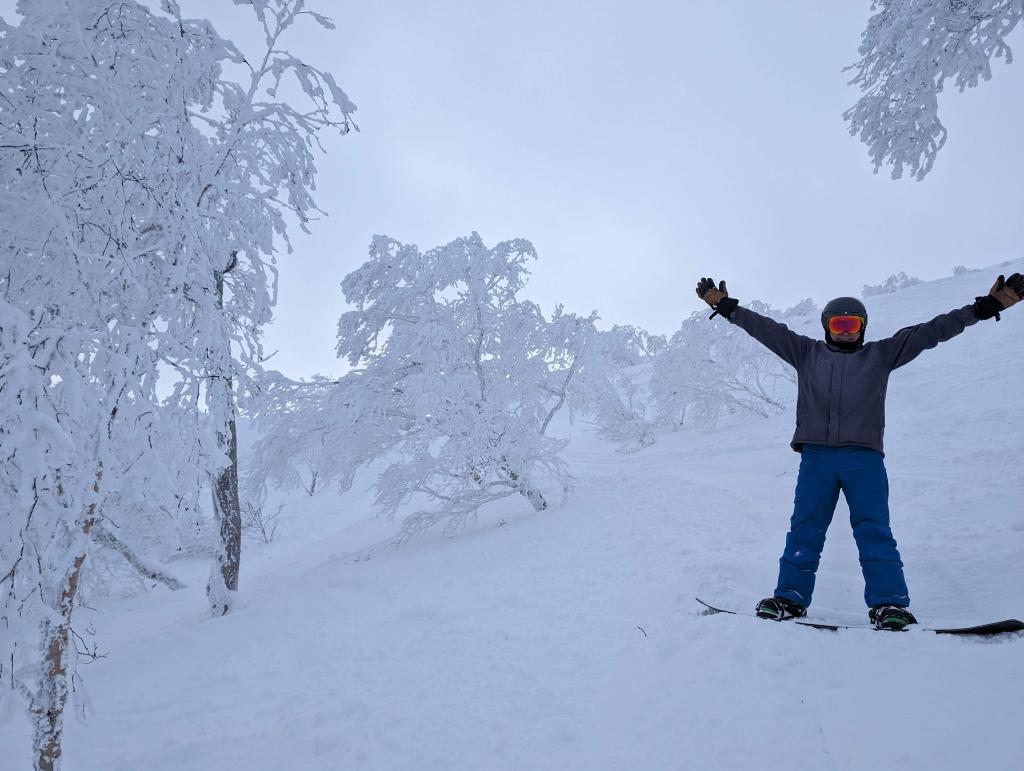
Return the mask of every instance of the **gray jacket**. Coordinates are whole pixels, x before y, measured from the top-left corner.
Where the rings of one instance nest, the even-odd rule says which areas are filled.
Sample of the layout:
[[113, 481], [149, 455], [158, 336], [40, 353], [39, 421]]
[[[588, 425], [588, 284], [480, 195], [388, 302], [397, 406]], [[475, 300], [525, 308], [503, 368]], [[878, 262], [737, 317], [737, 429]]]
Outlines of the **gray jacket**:
[[902, 329], [889, 338], [866, 343], [856, 351], [843, 351], [826, 343], [795, 333], [785, 325], [743, 307], [736, 307], [728, 314], [728, 320], [744, 330], [796, 369], [798, 382], [796, 429], [791, 445], [798, 453], [805, 443], [833, 446], [863, 446], [883, 453], [884, 405], [889, 375], [894, 370], [910, 362], [924, 351], [961, 333], [967, 327], [978, 322], [971, 305], [935, 317], [931, 321]]

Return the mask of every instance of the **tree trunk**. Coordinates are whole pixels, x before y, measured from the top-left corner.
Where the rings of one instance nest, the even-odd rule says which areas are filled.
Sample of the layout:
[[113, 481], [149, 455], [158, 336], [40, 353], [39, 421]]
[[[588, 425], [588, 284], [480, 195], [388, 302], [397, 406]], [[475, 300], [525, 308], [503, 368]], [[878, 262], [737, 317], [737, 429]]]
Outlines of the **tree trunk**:
[[317, 482], [318, 478], [318, 472], [315, 470], [311, 470], [311, 479], [310, 484], [306, 487], [306, 491], [309, 496], [313, 496], [316, 491]]
[[[238, 587], [242, 534], [237, 445], [236, 414], [231, 367], [232, 358], [229, 337], [223, 333], [218, 350], [211, 353], [214, 363], [210, 385], [210, 413], [219, 424], [214, 427], [217, 444], [229, 461], [214, 477], [212, 488], [213, 511], [219, 534], [218, 550], [207, 587], [207, 594], [213, 615], [224, 615], [231, 609]], [[223, 309], [223, 276], [235, 266], [235, 254], [223, 272], [215, 273], [218, 309]]]
[[175, 591], [185, 588], [185, 584], [174, 576], [161, 565], [143, 558], [111, 532], [100, 525], [95, 525], [92, 532], [93, 539], [98, 543], [112, 549], [120, 554], [139, 574], [148, 579], [162, 583], [170, 589]]
[[[76, 556], [62, 584], [55, 609], [55, 617], [44, 621], [41, 633], [44, 656], [39, 676], [38, 687], [31, 706], [34, 728], [35, 770], [40, 771], [55, 771], [59, 769], [62, 749], [63, 716], [69, 693], [68, 655], [71, 643], [71, 619], [80, 579], [87, 552], [82, 552]], [[82, 526], [83, 532], [87, 537], [95, 524], [98, 501], [93, 501], [88, 508]], [[98, 497], [102, 477], [102, 468], [97, 471], [93, 489]]]
[[536, 512], [545, 511], [548, 505], [541, 492], [530, 484], [528, 480], [510, 467], [507, 463], [503, 463], [501, 467], [504, 473], [520, 494], [527, 498]]
[[229, 592], [237, 592], [239, 588], [239, 571], [242, 555], [242, 507], [239, 497], [239, 451], [238, 438], [234, 424], [234, 405], [230, 398], [229, 382], [224, 389], [229, 393], [221, 397], [229, 406], [231, 413], [222, 430], [217, 430], [217, 444], [230, 461], [213, 479], [213, 508], [219, 534], [221, 551], [217, 559], [224, 586]]
[[546, 500], [539, 490], [527, 484], [519, 484], [519, 491], [531, 504], [536, 512], [545, 511], [548, 506]]

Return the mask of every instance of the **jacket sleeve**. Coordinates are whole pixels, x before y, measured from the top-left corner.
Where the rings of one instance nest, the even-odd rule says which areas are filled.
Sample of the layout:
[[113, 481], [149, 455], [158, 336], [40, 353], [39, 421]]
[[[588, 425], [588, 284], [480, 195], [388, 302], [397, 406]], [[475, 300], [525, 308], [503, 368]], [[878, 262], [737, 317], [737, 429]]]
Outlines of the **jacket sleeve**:
[[729, 321], [742, 329], [770, 350], [795, 368], [800, 366], [808, 351], [815, 341], [791, 330], [785, 325], [744, 307], [735, 307], [727, 317]]
[[908, 363], [925, 351], [960, 334], [969, 326], [979, 322], [973, 311], [973, 306], [969, 305], [938, 316], [930, 321], [901, 329], [892, 337], [879, 341], [891, 369], [896, 369]]

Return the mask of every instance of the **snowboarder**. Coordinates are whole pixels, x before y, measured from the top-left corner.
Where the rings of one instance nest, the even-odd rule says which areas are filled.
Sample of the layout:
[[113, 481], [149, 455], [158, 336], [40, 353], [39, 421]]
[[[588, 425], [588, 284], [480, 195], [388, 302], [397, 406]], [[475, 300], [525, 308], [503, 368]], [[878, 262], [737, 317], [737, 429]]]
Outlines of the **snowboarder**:
[[941, 342], [947, 341], [979, 321], [995, 317], [1024, 297], [1024, 277], [1016, 272], [1007, 279], [1000, 275], [988, 293], [971, 304], [938, 316], [929, 322], [907, 327], [883, 340], [863, 342], [869, 314], [862, 302], [849, 296], [830, 300], [821, 313], [824, 341], [794, 333], [784, 325], [741, 306], [728, 294], [725, 280], [716, 285], [712, 278], [701, 278], [695, 291], [719, 315], [734, 323], [796, 369], [798, 385], [796, 430], [790, 446], [801, 454], [794, 508], [774, 594], [756, 605], [757, 616], [777, 620], [805, 616], [811, 599], [824, 541], [841, 489], [846, 497], [865, 582], [864, 595], [873, 627], [895, 631], [917, 622], [912, 613], [901, 559], [889, 525], [888, 484], [883, 458], [884, 402], [889, 374]]

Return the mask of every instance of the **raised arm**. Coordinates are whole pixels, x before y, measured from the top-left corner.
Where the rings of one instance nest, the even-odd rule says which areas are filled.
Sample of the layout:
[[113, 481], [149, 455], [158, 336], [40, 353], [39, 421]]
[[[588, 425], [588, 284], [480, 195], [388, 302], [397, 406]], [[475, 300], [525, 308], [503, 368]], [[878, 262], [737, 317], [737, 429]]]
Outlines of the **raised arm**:
[[739, 307], [737, 299], [728, 296], [725, 280], [721, 281], [717, 287], [712, 278], [702, 278], [697, 284], [697, 295], [716, 311], [713, 315], [721, 315], [737, 326], [741, 328], [778, 356], [794, 367], [798, 367], [803, 360], [814, 341], [789, 329], [786, 325], [748, 309]]
[[976, 298], [974, 303], [938, 316], [927, 322], [901, 329], [892, 337], [879, 341], [893, 370], [910, 362], [923, 352], [958, 335], [968, 327], [980, 321], [994, 317], [998, 320], [1000, 313], [1018, 302], [1024, 290], [1024, 278], [1018, 272], [1006, 279], [1001, 274], [987, 295]]

